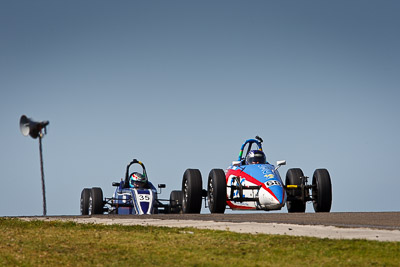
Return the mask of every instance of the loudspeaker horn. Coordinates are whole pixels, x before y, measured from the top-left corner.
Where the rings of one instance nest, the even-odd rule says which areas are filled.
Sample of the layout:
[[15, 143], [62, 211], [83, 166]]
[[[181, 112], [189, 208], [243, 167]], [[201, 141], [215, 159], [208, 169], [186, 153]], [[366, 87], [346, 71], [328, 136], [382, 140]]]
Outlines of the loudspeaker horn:
[[42, 129], [46, 127], [49, 123], [49, 121], [45, 121], [39, 122], [34, 121], [30, 118], [28, 118], [24, 115], [22, 115], [20, 119], [20, 130], [23, 135], [26, 136], [30, 135], [32, 138], [36, 139], [39, 135]]

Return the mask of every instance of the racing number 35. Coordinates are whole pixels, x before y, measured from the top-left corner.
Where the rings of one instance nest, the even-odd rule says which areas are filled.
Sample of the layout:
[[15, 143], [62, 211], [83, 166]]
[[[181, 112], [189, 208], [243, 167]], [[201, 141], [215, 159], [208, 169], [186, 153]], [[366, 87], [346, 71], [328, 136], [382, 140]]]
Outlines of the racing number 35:
[[139, 195], [139, 200], [142, 201], [150, 201], [150, 196], [148, 195]]

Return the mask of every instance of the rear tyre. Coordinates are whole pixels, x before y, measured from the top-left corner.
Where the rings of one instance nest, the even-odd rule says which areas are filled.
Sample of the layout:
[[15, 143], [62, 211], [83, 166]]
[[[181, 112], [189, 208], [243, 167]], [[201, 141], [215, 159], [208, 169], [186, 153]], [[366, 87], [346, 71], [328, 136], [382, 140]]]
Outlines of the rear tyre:
[[300, 198], [302, 194], [302, 190], [301, 188], [302, 182], [300, 178], [304, 176], [303, 171], [299, 168], [292, 168], [287, 171], [286, 178], [286, 186], [291, 185], [297, 185], [298, 187], [299, 188], [291, 189], [287, 189], [288, 199], [287, 204], [287, 208], [289, 213], [298, 212], [305, 212], [306, 208], [306, 203], [302, 200], [298, 198]]
[[182, 206], [182, 213], [200, 213], [202, 200], [202, 179], [200, 171], [197, 169], [187, 169], [184, 174], [182, 182], [183, 199]]
[[224, 213], [226, 206], [226, 179], [224, 171], [221, 169], [212, 169], [209, 174], [208, 181], [207, 193], [209, 209], [211, 213]]
[[88, 215], [89, 213], [89, 201], [90, 197], [91, 189], [87, 188], [84, 188], [81, 193], [80, 204], [80, 211], [81, 215]]
[[313, 175], [312, 186], [313, 204], [315, 212], [330, 212], [332, 200], [332, 192], [331, 181], [329, 173], [326, 169], [316, 169]]
[[175, 214], [181, 213], [182, 209], [183, 193], [183, 191], [177, 190], [173, 190], [170, 194], [170, 202], [169, 207], [170, 213]]
[[103, 200], [103, 193], [101, 188], [97, 187], [93, 187], [91, 190], [90, 198], [89, 203], [89, 211], [91, 215], [98, 214], [103, 214], [104, 203]]

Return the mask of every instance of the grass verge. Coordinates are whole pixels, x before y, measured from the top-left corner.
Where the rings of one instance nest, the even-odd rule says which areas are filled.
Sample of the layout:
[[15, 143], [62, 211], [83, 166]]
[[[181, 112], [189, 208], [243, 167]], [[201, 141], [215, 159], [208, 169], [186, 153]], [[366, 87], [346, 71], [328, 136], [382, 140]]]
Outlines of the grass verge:
[[109, 226], [89, 224], [78, 224], [71, 222], [49, 222], [37, 221], [27, 222], [12, 218], [0, 218], [0, 266], [125, 266], [248, 266], [398, 266], [400, 261], [400, 242], [383, 242], [360, 240], [336, 240], [259, 234], [259, 235], [242, 234], [223, 231], [202, 230], [190, 228], [173, 228], [145, 226], [127, 226], [113, 225]]

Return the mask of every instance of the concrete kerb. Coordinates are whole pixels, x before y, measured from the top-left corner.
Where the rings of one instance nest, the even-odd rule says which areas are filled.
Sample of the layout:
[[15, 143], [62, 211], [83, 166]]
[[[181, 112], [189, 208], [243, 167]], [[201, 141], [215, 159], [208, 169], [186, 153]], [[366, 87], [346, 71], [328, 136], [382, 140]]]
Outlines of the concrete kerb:
[[229, 231], [240, 233], [259, 234], [287, 235], [294, 236], [303, 236], [333, 239], [362, 239], [378, 241], [400, 242], [400, 230], [386, 230], [363, 228], [341, 228], [332, 226], [312, 225], [283, 224], [279, 223], [266, 223], [244, 222], [240, 223], [207, 221], [187, 220], [172, 220], [150, 219], [142, 219], [140, 218], [130, 219], [87, 217], [80, 218], [40, 217], [21, 217], [22, 220], [67, 221], [72, 221], [78, 223], [89, 223], [109, 225], [115, 224], [126, 225], [158, 226], [184, 228], [188, 227], [202, 229]]

